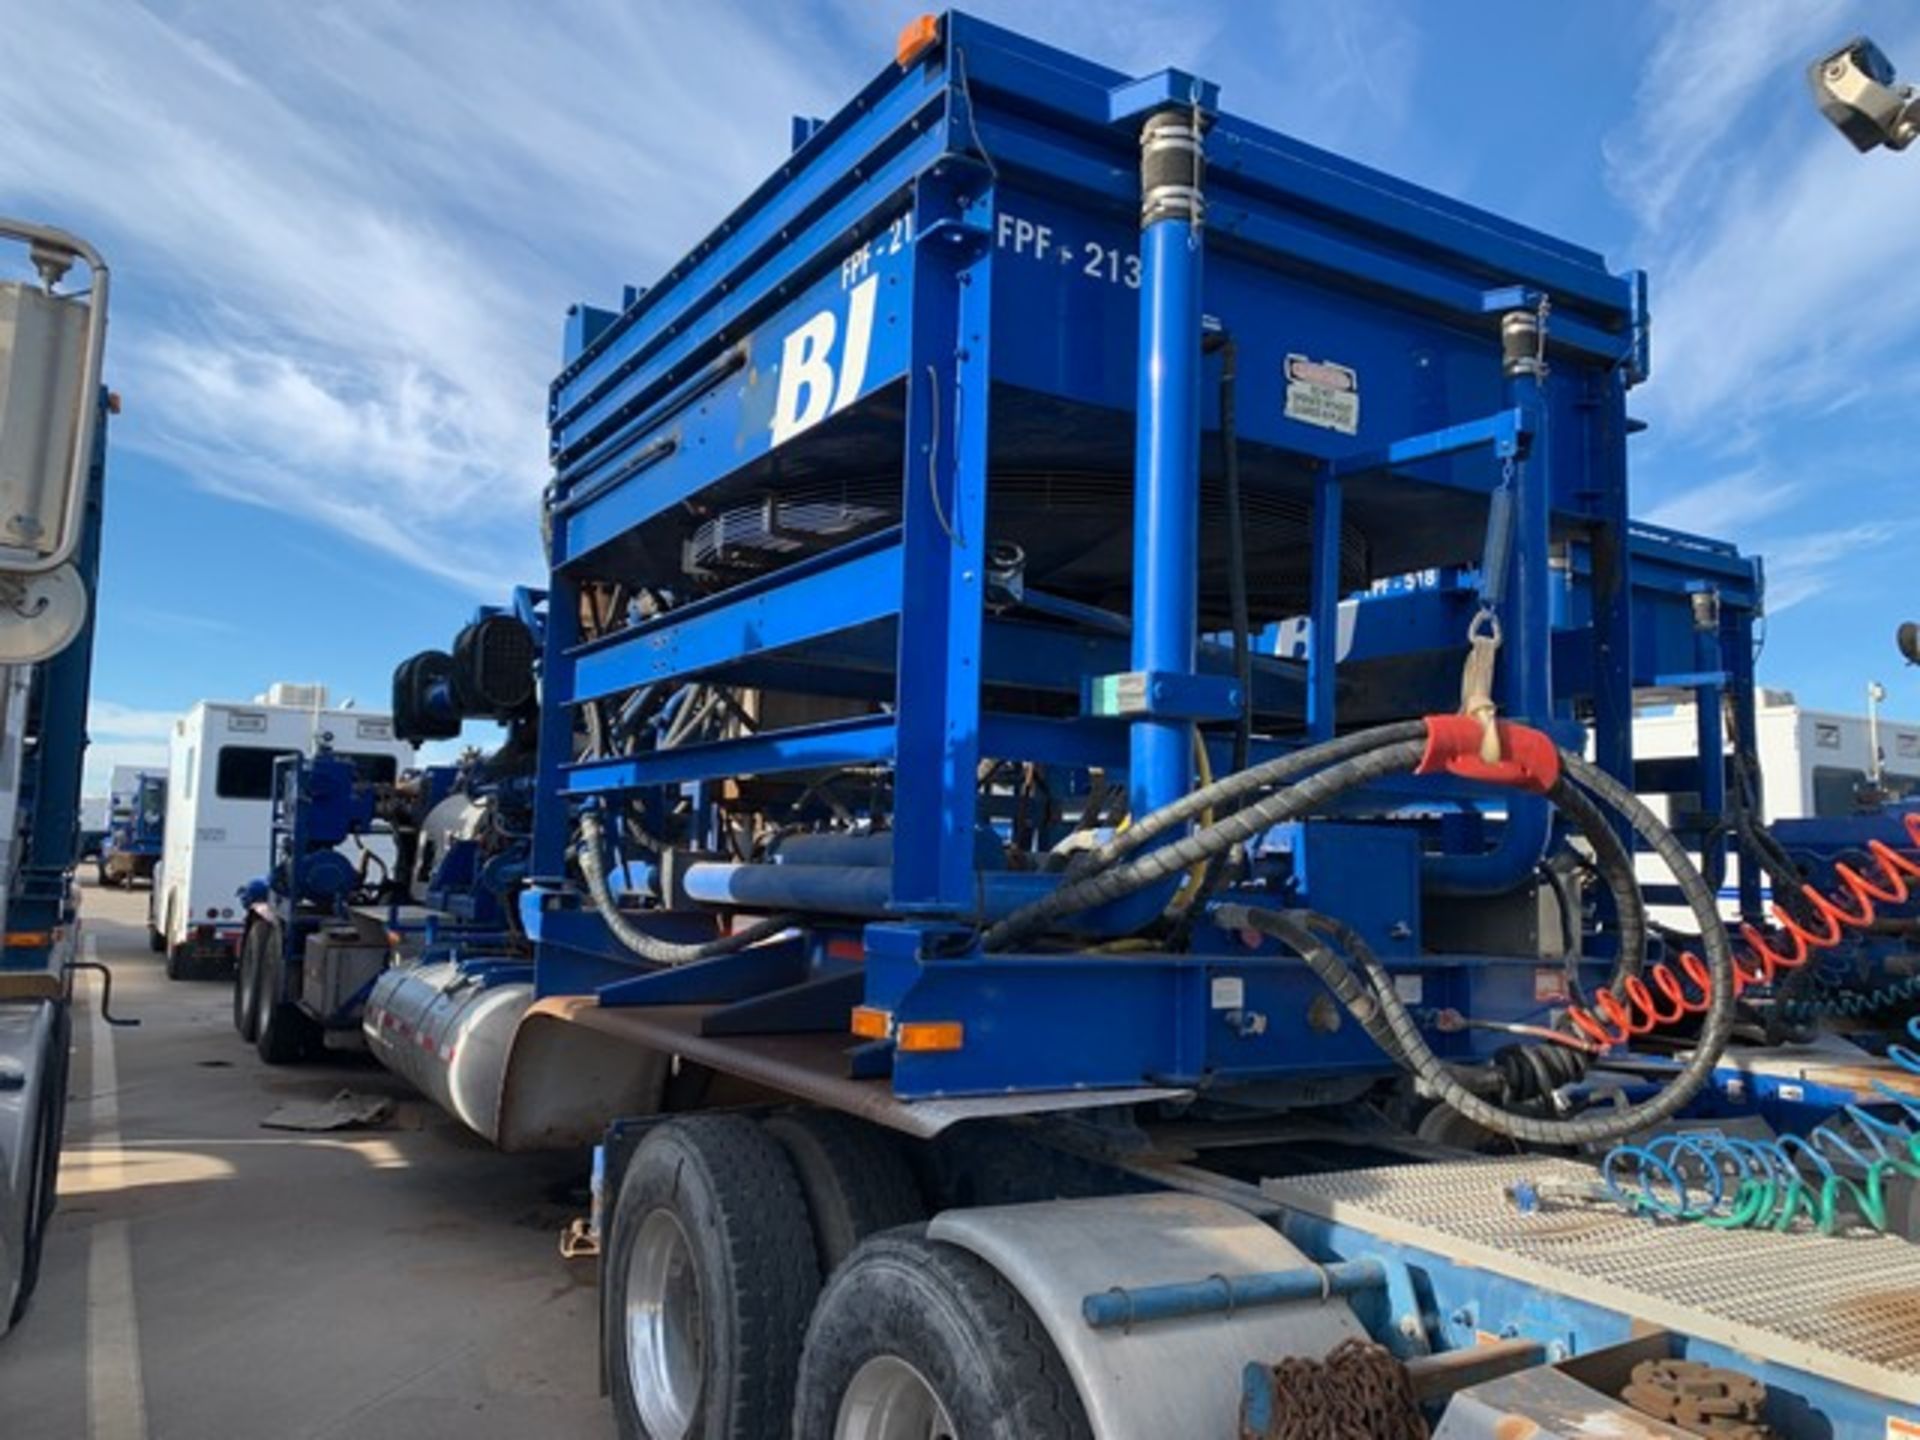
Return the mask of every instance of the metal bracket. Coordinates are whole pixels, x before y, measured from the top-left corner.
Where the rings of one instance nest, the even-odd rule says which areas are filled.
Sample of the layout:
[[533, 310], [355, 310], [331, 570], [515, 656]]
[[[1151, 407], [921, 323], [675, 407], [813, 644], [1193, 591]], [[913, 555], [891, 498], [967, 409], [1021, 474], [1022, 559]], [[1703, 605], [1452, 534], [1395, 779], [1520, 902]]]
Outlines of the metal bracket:
[[1100, 676], [1082, 678], [1082, 714], [1102, 718], [1148, 718], [1202, 721], [1236, 719], [1241, 713], [1244, 699], [1240, 686], [1229, 677], [1152, 671], [1133, 671]]

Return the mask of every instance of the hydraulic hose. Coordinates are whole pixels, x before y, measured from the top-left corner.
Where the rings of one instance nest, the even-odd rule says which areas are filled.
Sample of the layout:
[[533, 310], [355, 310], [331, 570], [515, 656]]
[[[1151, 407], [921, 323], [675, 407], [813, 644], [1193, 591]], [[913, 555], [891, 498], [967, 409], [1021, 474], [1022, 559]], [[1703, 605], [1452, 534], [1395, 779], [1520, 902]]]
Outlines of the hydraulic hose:
[[[1575, 1145], [1615, 1139], [1673, 1116], [1707, 1084], [1733, 1033], [1736, 968], [1715, 900], [1681, 843], [1634, 793], [1598, 767], [1521, 726], [1502, 726], [1503, 741], [1524, 746], [1528, 763], [1492, 771], [1469, 760], [1455, 772], [1532, 789], [1584, 830], [1600, 820], [1595, 800], [1621, 815], [1671, 872], [1701, 929], [1706, 958], [1697, 977], [1706, 997], [1699, 1041], [1681, 1072], [1653, 1100], [1601, 1116], [1559, 1121], [1508, 1112], [1474, 1094], [1434, 1055], [1376, 956], [1358, 935], [1343, 928], [1344, 944], [1367, 983], [1371, 995], [1356, 995], [1354, 986], [1323, 976], [1371, 1035], [1383, 1024], [1391, 1044], [1382, 1046], [1431, 1093], [1478, 1125], [1536, 1144]], [[1421, 721], [1346, 737], [1216, 782], [1148, 816], [1135, 828], [1162, 832], [1199, 808], [1204, 791], [1213, 803], [1271, 780], [1292, 761], [1292, 772], [1314, 770], [1301, 781], [1140, 857], [1071, 882], [989, 929], [984, 942], [990, 950], [1033, 932], [1050, 919], [1122, 898], [1286, 821], [1313, 813], [1348, 791], [1391, 775], [1457, 767], [1442, 741], [1441, 721]], [[1224, 923], [1251, 922], [1252, 907], [1228, 905], [1215, 910]], [[1337, 747], [1344, 756], [1327, 763]]]
[[1617, 985], [1641, 973], [1644, 966], [1649, 928], [1645, 906], [1631, 855], [1599, 807], [1582, 790], [1565, 786], [1559, 798], [1561, 812], [1593, 849], [1593, 865], [1614, 902], [1618, 952], [1612, 983]]
[[[1125, 895], [1208, 858], [1284, 819], [1307, 813], [1302, 808], [1232, 831], [1232, 838], [1194, 848], [1191, 842], [1229, 826], [1248, 811], [1242, 810], [1180, 841], [1184, 860], [1136, 875], [1137, 866], [1118, 867], [1117, 863], [1183, 823], [1244, 796], [1372, 752], [1398, 741], [1412, 746], [1402, 757], [1417, 761], [1425, 742], [1426, 723], [1415, 719], [1340, 737], [1239, 771], [1198, 789], [1140, 818], [1099, 847], [1085, 853], [1072, 867], [1069, 882], [1047, 896], [1023, 906], [989, 928], [982, 940], [988, 950], [1001, 949], [1047, 928], [1053, 921]], [[1168, 853], [1176, 847], [1168, 845], [1147, 859]]]
[[672, 942], [647, 934], [628, 920], [619, 907], [609, 885], [603, 853], [603, 834], [598, 815], [588, 811], [580, 820], [581, 839], [577, 854], [589, 897], [614, 938], [625, 948], [653, 963], [670, 966], [691, 963], [737, 952], [793, 927], [800, 918], [793, 915], [777, 915], [763, 919], [739, 931], [706, 942]]
[[1670, 869], [1700, 926], [1708, 955], [1709, 1002], [1699, 1041], [1681, 1072], [1650, 1101], [1600, 1115], [1558, 1120], [1510, 1112], [1474, 1093], [1434, 1054], [1393, 985], [1392, 977], [1362, 938], [1344, 926], [1340, 941], [1368, 984], [1361, 996], [1350, 972], [1340, 982], [1325, 972], [1325, 958], [1293, 946], [1291, 936], [1297, 929], [1275, 921], [1273, 912], [1230, 903], [1216, 908], [1215, 915], [1224, 925], [1250, 928], [1273, 935], [1296, 949], [1376, 1041], [1383, 1026], [1391, 1040], [1382, 1048], [1412, 1073], [1425, 1091], [1484, 1128], [1530, 1143], [1571, 1146], [1616, 1140], [1670, 1118], [1693, 1099], [1708, 1082], [1731, 1036], [1734, 1022], [1734, 970], [1731, 949], [1712, 894], [1677, 839], [1634, 794], [1597, 767], [1563, 749], [1558, 755], [1564, 773], [1547, 792], [1547, 800], [1564, 813], [1575, 780], [1621, 814]]

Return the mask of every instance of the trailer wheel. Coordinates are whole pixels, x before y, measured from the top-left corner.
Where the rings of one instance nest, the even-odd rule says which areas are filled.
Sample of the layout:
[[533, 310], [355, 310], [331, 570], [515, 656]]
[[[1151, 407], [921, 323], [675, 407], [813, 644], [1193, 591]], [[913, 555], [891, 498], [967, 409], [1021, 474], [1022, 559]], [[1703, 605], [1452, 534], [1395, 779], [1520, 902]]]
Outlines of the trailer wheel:
[[59, 1161], [62, 1148], [71, 1038], [71, 1012], [64, 1004], [57, 1015], [46, 1059], [47, 1074], [36, 1124], [18, 1282], [7, 1325], [17, 1325], [24, 1317], [38, 1281], [47, 1230], [56, 1206]]
[[862, 1244], [826, 1286], [808, 1330], [797, 1389], [793, 1437], [803, 1440], [1091, 1440], [1091, 1427], [1075, 1387], [1044, 1327], [1014, 1290], [984, 1261], [958, 1247], [928, 1240], [917, 1227], [875, 1237]]
[[311, 1018], [295, 1004], [281, 1000], [285, 965], [277, 923], [268, 922], [256, 926], [268, 936], [260, 944], [261, 961], [256, 967], [258, 988], [254, 1010], [256, 1017], [255, 1047], [261, 1061], [271, 1065], [291, 1064], [305, 1058], [319, 1045], [320, 1029]]
[[874, 1234], [926, 1219], [926, 1207], [897, 1137], [877, 1126], [837, 1113], [818, 1110], [797, 1110], [771, 1116], [764, 1124], [792, 1161], [807, 1202], [822, 1274], [831, 1275], [862, 1240]]
[[786, 1434], [802, 1334], [820, 1283], [802, 1191], [787, 1156], [770, 1136], [746, 1117], [711, 1115], [669, 1120], [651, 1131], [637, 1149], [620, 1185], [605, 1266], [603, 1341], [614, 1409], [622, 1440], [739, 1440]]
[[233, 1020], [237, 1032], [244, 1042], [252, 1042], [257, 1039], [260, 1021], [259, 1006], [262, 955], [269, 928], [266, 923], [255, 920], [249, 922], [244, 934], [233, 980]]

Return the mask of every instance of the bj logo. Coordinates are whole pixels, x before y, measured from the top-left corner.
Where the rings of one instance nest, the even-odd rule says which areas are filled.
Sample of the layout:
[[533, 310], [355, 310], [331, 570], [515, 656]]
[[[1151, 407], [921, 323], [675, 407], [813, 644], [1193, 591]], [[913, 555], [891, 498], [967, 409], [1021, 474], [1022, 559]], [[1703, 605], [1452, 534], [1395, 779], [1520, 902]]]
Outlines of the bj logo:
[[773, 444], [779, 444], [849, 405], [861, 392], [867, 366], [879, 277], [875, 274], [858, 283], [848, 294], [845, 333], [842, 339], [836, 307], [823, 309], [785, 336], [780, 360], [778, 385], [771, 427]]

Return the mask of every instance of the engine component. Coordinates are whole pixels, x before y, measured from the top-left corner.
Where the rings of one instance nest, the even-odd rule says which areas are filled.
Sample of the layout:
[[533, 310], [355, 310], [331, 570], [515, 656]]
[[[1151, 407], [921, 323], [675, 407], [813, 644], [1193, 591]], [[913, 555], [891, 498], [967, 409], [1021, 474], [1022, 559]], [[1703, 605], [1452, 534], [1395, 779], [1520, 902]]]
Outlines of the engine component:
[[501, 612], [484, 614], [457, 633], [451, 656], [451, 683], [460, 708], [466, 716], [508, 719], [528, 705], [535, 695], [534, 662], [538, 651], [531, 630], [517, 616]]

